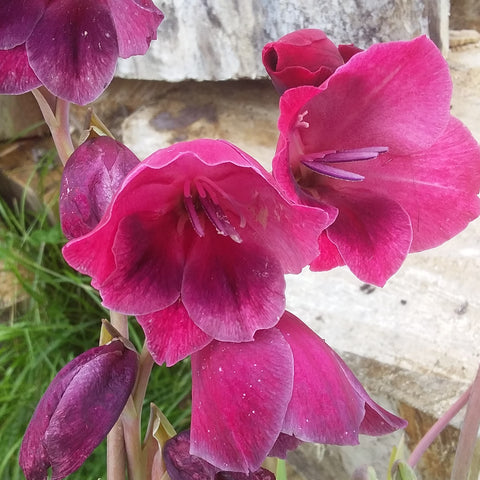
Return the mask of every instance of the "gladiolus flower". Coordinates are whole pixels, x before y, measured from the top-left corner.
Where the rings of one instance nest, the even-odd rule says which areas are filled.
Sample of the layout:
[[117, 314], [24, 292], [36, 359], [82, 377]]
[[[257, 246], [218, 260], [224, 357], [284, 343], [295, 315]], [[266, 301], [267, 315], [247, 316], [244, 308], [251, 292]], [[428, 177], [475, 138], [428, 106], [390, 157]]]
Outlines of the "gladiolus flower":
[[160, 314], [162, 322], [171, 320], [173, 327], [156, 328], [157, 318], [149, 318], [157, 335], [165, 337], [178, 327], [180, 345], [184, 342], [183, 334], [187, 331], [193, 335], [198, 349], [212, 338], [228, 341], [250, 341], [257, 329], [273, 327], [285, 309], [285, 273], [299, 273], [318, 253], [317, 236], [326, 223], [327, 215], [317, 208], [294, 205], [283, 197], [272, 177], [251, 157], [227, 142], [211, 140], [198, 140], [178, 144], [154, 153], [130, 172], [115, 195], [98, 225], [88, 234], [72, 239], [63, 249], [64, 257], [73, 268], [92, 277], [92, 285], [99, 290], [105, 306], [117, 311], [138, 316]]
[[120, 415], [134, 386], [137, 372], [137, 354], [128, 348], [119, 340], [115, 340], [108, 344], [90, 349], [77, 357], [60, 370], [47, 389], [36, 409], [24, 436], [20, 451], [19, 461], [27, 480], [45, 480], [50, 466], [52, 470], [52, 480], [61, 480], [79, 468], [110, 431]]
[[374, 45], [366, 51], [356, 54], [320, 87], [300, 87], [286, 91], [280, 99], [279, 140], [273, 166], [273, 174], [292, 200], [321, 208], [329, 212], [332, 223], [319, 238], [320, 255], [311, 265], [311, 270], [325, 270], [345, 264], [363, 281], [381, 286], [397, 271], [407, 254], [435, 247], [457, 234], [479, 215], [480, 153], [478, 145], [465, 127], [450, 115], [451, 83], [447, 64], [434, 44], [424, 36], [408, 42], [396, 42]]
[[247, 473], [258, 469], [268, 454], [285, 457], [287, 449], [294, 448], [300, 441], [344, 445], [357, 445], [359, 434], [382, 435], [404, 427], [406, 422], [385, 410], [374, 402], [339, 356], [319, 337], [297, 318], [286, 311], [278, 324], [271, 329], [258, 331], [252, 342], [232, 343], [213, 341], [203, 349], [192, 354], [192, 418], [190, 436], [190, 453], [201, 458], [223, 470]]
[[266, 70], [272, 81], [277, 91], [281, 94], [287, 89], [304, 85], [319, 86], [354, 54], [361, 50], [351, 45], [341, 45], [337, 48], [333, 42], [329, 40], [323, 31], [316, 29], [303, 29], [287, 34], [276, 41], [266, 44], [262, 52], [262, 60]]
[[77, 104], [86, 104], [98, 97], [112, 80], [118, 57], [124, 58], [145, 53], [152, 39], [156, 39], [156, 31], [164, 16], [150, 0], [54, 0], [2, 0], [0, 7], [0, 94], [20, 94], [43, 85], [54, 95]]

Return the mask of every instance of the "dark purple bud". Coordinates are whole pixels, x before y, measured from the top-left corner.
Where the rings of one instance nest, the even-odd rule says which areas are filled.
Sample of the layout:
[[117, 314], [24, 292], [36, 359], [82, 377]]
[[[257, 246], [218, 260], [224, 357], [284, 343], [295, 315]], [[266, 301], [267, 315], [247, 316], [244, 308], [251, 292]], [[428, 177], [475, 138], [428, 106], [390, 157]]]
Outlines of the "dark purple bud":
[[167, 472], [171, 480], [275, 480], [274, 473], [262, 468], [247, 474], [240, 472], [221, 471], [216, 467], [200, 457], [190, 454], [190, 431], [186, 430], [178, 434], [166, 442], [163, 450], [163, 454]]
[[289, 450], [293, 450], [297, 448], [302, 442], [293, 435], [288, 435], [281, 432], [270, 452], [268, 456], [277, 458], [286, 459], [287, 454]]
[[275, 475], [268, 470], [263, 468], [260, 468], [254, 472], [247, 474], [239, 472], [221, 472], [217, 473], [214, 480], [275, 480]]
[[181, 432], [171, 439], [167, 441], [163, 449], [163, 453], [166, 469], [171, 480], [215, 480], [215, 475], [219, 469], [201, 458], [190, 454], [190, 431], [186, 430]]
[[112, 198], [129, 172], [140, 163], [139, 159], [124, 145], [107, 136], [102, 136], [87, 140], [76, 149], [69, 159], [65, 167], [62, 178], [59, 204], [62, 229], [68, 240], [85, 235], [96, 227], [106, 210]]
[[20, 450], [19, 461], [27, 480], [46, 480], [48, 469], [52, 468], [51, 480], [61, 480], [78, 469], [109, 432], [119, 417], [134, 386], [137, 372], [137, 353], [127, 348], [121, 340], [113, 340], [110, 344], [90, 349], [74, 359], [61, 369], [51, 383], [40, 401], [27, 428]]

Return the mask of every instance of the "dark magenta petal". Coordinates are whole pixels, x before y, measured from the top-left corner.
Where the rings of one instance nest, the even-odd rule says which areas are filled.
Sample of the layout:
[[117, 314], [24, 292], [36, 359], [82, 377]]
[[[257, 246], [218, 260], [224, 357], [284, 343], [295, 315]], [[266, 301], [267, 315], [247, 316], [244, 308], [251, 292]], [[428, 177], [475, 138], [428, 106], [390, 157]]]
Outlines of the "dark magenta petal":
[[120, 57], [127, 58], [133, 55], [142, 55], [146, 53], [151, 41], [157, 39], [157, 29], [164, 17], [162, 12], [155, 6], [151, 0], [107, 0], [116, 30]]
[[90, 232], [99, 222], [106, 211], [107, 207], [126, 176], [139, 162], [138, 158], [124, 145], [109, 137], [104, 136], [87, 140], [77, 148], [68, 160], [63, 173], [61, 185], [59, 206], [61, 223], [63, 232], [68, 239], [76, 238]]
[[268, 74], [271, 78], [276, 90], [281, 94], [287, 89], [304, 85], [311, 85], [318, 86], [322, 83], [344, 62], [337, 48], [327, 37], [323, 31], [315, 29], [304, 29], [287, 34], [276, 41], [265, 45], [262, 54], [262, 60]]
[[163, 456], [167, 472], [171, 480], [275, 480], [274, 474], [263, 468], [257, 470], [248, 474], [236, 472], [219, 471], [219, 468], [196, 456], [190, 454], [190, 431], [182, 431], [174, 437], [167, 441], [163, 449]]
[[283, 272], [276, 259], [271, 252], [264, 250], [261, 246], [244, 243], [234, 245], [230, 238], [210, 234], [208, 239], [199, 237], [195, 241], [186, 261], [181, 296], [186, 309], [197, 326], [205, 332], [218, 340], [235, 342], [252, 340], [255, 332], [259, 329], [269, 328], [275, 325], [285, 309], [285, 281]]
[[296, 449], [302, 442], [302, 441], [296, 438], [292, 435], [288, 435], [284, 433], [281, 433], [275, 443], [268, 455], [270, 457], [275, 457], [285, 459], [287, 455], [288, 451]]
[[31, 420], [24, 437], [20, 451], [19, 461], [27, 480], [46, 480], [48, 467], [52, 467], [52, 480], [60, 480], [77, 470], [109, 432], [118, 418], [133, 388], [137, 372], [137, 354], [128, 348], [119, 340], [114, 340], [110, 344], [90, 349], [74, 359], [57, 374], [40, 401]]
[[[412, 239], [412, 227], [410, 218], [403, 208], [396, 202], [387, 197], [377, 197], [361, 189], [355, 191], [351, 188], [348, 195], [331, 196], [340, 212], [334, 223], [328, 229], [326, 233], [329, 240], [334, 244], [343, 260], [357, 277], [367, 283], [383, 286], [390, 277], [399, 269], [409, 252]], [[328, 270], [337, 260], [337, 251], [331, 247], [320, 251], [319, 257], [310, 265], [312, 270]]]
[[25, 47], [24, 45], [20, 45], [10, 50], [0, 50], [0, 94], [19, 94], [27, 92], [38, 87], [42, 84], [29, 65]]
[[364, 51], [364, 50], [352, 44], [340, 44], [338, 47], [339, 52], [343, 59], [345, 63], [356, 54], [361, 52]]
[[280, 433], [286, 409], [292, 393], [293, 367], [292, 355], [287, 343], [277, 329], [258, 331], [253, 342], [229, 343], [213, 341], [208, 346], [192, 355], [192, 402], [191, 453], [202, 458], [223, 470], [247, 473], [258, 469], [272, 448]]
[[227, 471], [218, 472], [213, 480], [275, 480], [275, 475], [267, 469], [263, 468], [259, 468], [257, 471], [251, 472], [247, 474], [239, 472], [225, 472]]
[[167, 366], [171, 366], [207, 345], [213, 339], [211, 337], [198, 328], [188, 315], [181, 301], [177, 301], [171, 306], [159, 311], [150, 314], [137, 316], [137, 320], [142, 327], [145, 333], [148, 349], [156, 363], [161, 364], [166, 363]]
[[47, 0], [2, 0], [0, 3], [0, 50], [6, 50], [11, 49], [25, 42], [31, 33], [34, 27], [43, 14]]
[[36, 25], [26, 44], [27, 51], [30, 64], [35, 73], [45, 86], [55, 95], [72, 102], [83, 105], [92, 101], [98, 97], [112, 80], [118, 56], [117, 33], [108, 6], [96, 0], [56, 0], [49, 3], [43, 16]]
[[163, 456], [167, 472], [171, 480], [191, 480], [195, 479], [202, 480], [214, 480], [219, 468], [211, 464], [199, 457], [190, 454], [190, 430], [180, 432], [174, 437], [168, 440], [163, 448]]
[[120, 221], [112, 249], [117, 267], [105, 281], [98, 286], [105, 306], [124, 313], [139, 315], [151, 313], [170, 306], [179, 298], [182, 279], [182, 272], [184, 260], [184, 253], [177, 230], [177, 219], [171, 215], [166, 215], [159, 217], [153, 213], [137, 213], [124, 218]]
[[287, 311], [277, 326], [291, 347], [294, 358], [294, 384], [292, 396], [285, 417], [285, 421], [282, 431], [303, 441], [344, 445], [357, 445], [359, 432], [377, 435], [393, 431], [406, 425], [404, 421], [382, 409], [370, 398], [353, 374], [326, 343], [298, 319]]
[[406, 427], [408, 422], [400, 418], [384, 409], [372, 400], [359, 381], [338, 354], [334, 353], [336, 358], [345, 375], [358, 396], [365, 401], [365, 414], [359, 429], [360, 434], [375, 436], [387, 434]]

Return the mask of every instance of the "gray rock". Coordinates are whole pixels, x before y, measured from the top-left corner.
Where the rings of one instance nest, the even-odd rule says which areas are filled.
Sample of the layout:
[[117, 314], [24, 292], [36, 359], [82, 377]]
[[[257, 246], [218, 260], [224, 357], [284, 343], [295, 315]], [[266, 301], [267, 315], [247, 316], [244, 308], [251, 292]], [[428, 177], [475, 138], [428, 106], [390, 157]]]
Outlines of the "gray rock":
[[189, 79], [202, 80], [218, 80], [266, 77], [261, 60], [261, 52], [264, 45], [291, 31], [302, 28], [319, 28], [325, 31], [335, 43], [354, 43], [360, 47], [365, 48], [376, 42], [407, 40], [424, 33], [430, 33], [433, 40], [443, 48], [448, 48], [448, 2], [443, 0], [333, 0], [326, 2], [315, 0], [221, 0], [179, 0], [175, 2], [164, 0], [154, 0], [166, 16], [158, 31], [158, 40], [153, 43], [145, 56], [122, 60], [118, 64], [117, 75], [126, 78], [178, 81]]

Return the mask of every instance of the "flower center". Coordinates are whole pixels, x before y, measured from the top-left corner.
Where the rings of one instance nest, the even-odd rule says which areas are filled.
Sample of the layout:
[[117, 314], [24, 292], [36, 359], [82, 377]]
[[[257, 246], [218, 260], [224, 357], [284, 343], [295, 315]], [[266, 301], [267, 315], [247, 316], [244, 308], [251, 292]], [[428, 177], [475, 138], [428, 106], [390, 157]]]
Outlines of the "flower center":
[[[205, 237], [205, 219], [206, 217], [215, 228], [218, 234], [228, 236], [237, 243], [241, 243], [242, 239], [223, 208], [220, 203], [229, 205], [233, 207], [238, 204], [233, 198], [212, 181], [205, 177], [197, 177], [193, 181], [187, 180], [184, 184], [184, 203], [187, 214], [194, 230], [201, 237]], [[240, 227], [245, 227], [245, 218], [240, 213]]]
[[331, 150], [305, 155], [301, 158], [301, 163], [314, 172], [334, 178], [349, 181], [362, 181], [365, 177], [361, 175], [333, 165], [343, 163], [370, 160], [375, 158], [379, 155], [388, 151], [388, 147], [376, 146], [369, 147], [345, 150]]

